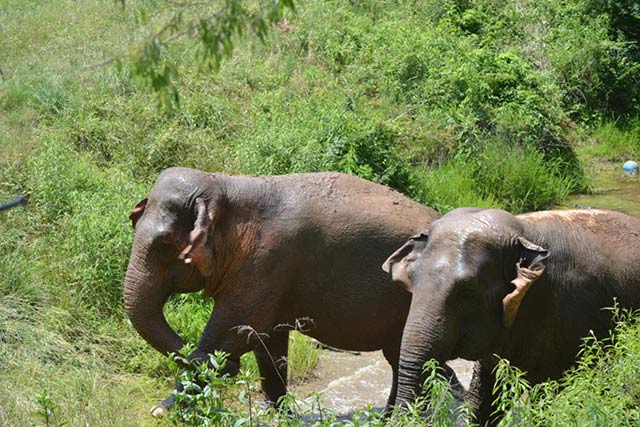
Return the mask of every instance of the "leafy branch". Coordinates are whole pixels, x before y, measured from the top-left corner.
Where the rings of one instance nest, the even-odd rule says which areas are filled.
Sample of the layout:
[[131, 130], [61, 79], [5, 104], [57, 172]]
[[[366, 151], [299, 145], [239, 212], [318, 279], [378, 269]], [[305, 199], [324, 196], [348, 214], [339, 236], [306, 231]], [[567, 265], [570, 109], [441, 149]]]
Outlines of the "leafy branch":
[[188, 2], [171, 1], [170, 5], [174, 10], [171, 16], [161, 28], [147, 39], [144, 43], [129, 56], [133, 66], [133, 74], [149, 82], [154, 91], [158, 93], [161, 105], [170, 107], [179, 103], [179, 95], [175, 83], [178, 73], [179, 61], [168, 57], [167, 48], [171, 43], [186, 36], [199, 46], [197, 58], [203, 65], [215, 71], [219, 70], [222, 61], [232, 55], [234, 47], [234, 38], [243, 36], [248, 30], [254, 33], [262, 42], [266, 40], [270, 27], [280, 21], [286, 8], [294, 10], [294, 0], [255, 0], [251, 1], [223, 0], [221, 5], [212, 13], [201, 17], [199, 13], [191, 14], [196, 16], [185, 17], [187, 9], [200, 8], [208, 8], [220, 3], [212, 1]]

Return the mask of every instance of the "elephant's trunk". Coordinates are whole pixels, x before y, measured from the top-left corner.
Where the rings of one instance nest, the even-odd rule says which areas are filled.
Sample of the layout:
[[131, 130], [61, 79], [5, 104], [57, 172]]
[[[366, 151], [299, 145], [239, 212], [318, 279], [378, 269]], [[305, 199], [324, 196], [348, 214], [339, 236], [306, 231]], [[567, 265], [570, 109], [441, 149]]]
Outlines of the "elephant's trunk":
[[443, 368], [450, 352], [449, 340], [447, 336], [447, 327], [443, 314], [435, 313], [426, 306], [418, 304], [412, 308], [404, 329], [399, 366], [396, 406], [403, 407], [412, 402], [420, 395], [424, 379], [423, 366], [429, 359], [435, 359]]
[[154, 264], [147, 257], [147, 251], [137, 241], [133, 248], [125, 279], [124, 292], [124, 303], [127, 314], [131, 322], [140, 335], [154, 348], [164, 354], [177, 353], [184, 345], [184, 341], [174, 332], [165, 319], [163, 312], [164, 304], [173, 291], [165, 283], [167, 274], [162, 272], [160, 267], [149, 267]]

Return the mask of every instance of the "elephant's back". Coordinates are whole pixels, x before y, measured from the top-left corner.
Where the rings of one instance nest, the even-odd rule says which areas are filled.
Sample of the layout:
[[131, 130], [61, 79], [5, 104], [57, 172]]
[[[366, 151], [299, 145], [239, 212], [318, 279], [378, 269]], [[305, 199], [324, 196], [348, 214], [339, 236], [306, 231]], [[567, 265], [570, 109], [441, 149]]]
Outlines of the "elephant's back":
[[557, 210], [536, 212], [517, 216], [522, 220], [543, 239], [547, 241], [550, 246], [557, 246], [559, 250], [566, 246], [578, 256], [587, 259], [591, 256], [599, 254], [605, 256], [601, 263], [607, 265], [620, 263], [619, 268], [624, 265], [638, 264], [637, 261], [640, 257], [640, 219], [619, 212], [595, 209], [582, 209], [580, 210]]
[[303, 216], [310, 218], [316, 218], [327, 225], [332, 224], [347, 231], [352, 227], [357, 233], [361, 227], [374, 227], [377, 233], [383, 233], [387, 230], [406, 238], [413, 233], [425, 230], [431, 222], [440, 217], [436, 211], [413, 200], [391, 188], [343, 173], [329, 172], [325, 173], [299, 174], [287, 175], [283, 184], [295, 203], [303, 209]]
[[[296, 306], [295, 316], [315, 319], [308, 334], [331, 346], [362, 351], [379, 349], [399, 340], [411, 299], [410, 293], [393, 283], [381, 267], [386, 258], [405, 242], [411, 235], [424, 230], [439, 216], [436, 211], [420, 204], [387, 187], [341, 173], [292, 174], [275, 179], [278, 185], [287, 196], [283, 201], [280, 232], [286, 223], [294, 227], [288, 230], [287, 247], [282, 249], [279, 259], [290, 265], [286, 306]], [[346, 328], [351, 332], [347, 335], [335, 332]]]
[[595, 209], [582, 209], [580, 210], [559, 210], [538, 212], [518, 216], [527, 223], [527, 228], [536, 242], [549, 250], [551, 254], [548, 274], [557, 279], [558, 286], [569, 288], [566, 304], [571, 305], [571, 301], [577, 298], [584, 300], [584, 304], [597, 305], [604, 301], [610, 306], [614, 297], [625, 307], [640, 308], [640, 238], [640, 219], [619, 212]]

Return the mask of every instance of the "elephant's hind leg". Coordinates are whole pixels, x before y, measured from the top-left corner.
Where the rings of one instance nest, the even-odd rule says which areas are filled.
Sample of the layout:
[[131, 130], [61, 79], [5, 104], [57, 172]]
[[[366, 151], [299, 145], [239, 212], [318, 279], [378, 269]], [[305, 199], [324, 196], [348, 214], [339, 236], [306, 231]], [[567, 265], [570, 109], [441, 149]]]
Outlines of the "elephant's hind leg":
[[288, 330], [282, 331], [272, 331], [268, 337], [261, 338], [258, 342], [254, 343], [254, 350], [260, 374], [262, 378], [261, 383], [263, 391], [268, 401], [273, 405], [277, 405], [280, 398], [286, 394], [287, 390], [287, 366], [288, 344]]

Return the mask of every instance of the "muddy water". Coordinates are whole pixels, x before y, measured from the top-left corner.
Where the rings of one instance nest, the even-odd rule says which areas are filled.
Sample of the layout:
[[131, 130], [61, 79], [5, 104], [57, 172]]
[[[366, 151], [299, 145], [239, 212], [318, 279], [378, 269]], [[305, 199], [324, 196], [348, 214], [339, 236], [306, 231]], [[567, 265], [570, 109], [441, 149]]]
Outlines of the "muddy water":
[[608, 209], [619, 211], [633, 216], [640, 217], [640, 176], [625, 176], [622, 172], [620, 165], [615, 164], [610, 166], [603, 170], [598, 172], [592, 179], [593, 189], [593, 194], [585, 195], [576, 195], [571, 197], [562, 204], [562, 207], [567, 208], [586, 207]]
[[[356, 354], [326, 350], [320, 350], [320, 359], [315, 371], [315, 378], [306, 384], [294, 388], [297, 394], [304, 398], [314, 392], [322, 392], [321, 398], [322, 406], [332, 410], [339, 414], [348, 414], [371, 405], [381, 410], [385, 405], [390, 390], [392, 375], [390, 366], [384, 358], [381, 351]], [[472, 363], [458, 359], [448, 363], [455, 371], [461, 383], [468, 388], [472, 373]]]

